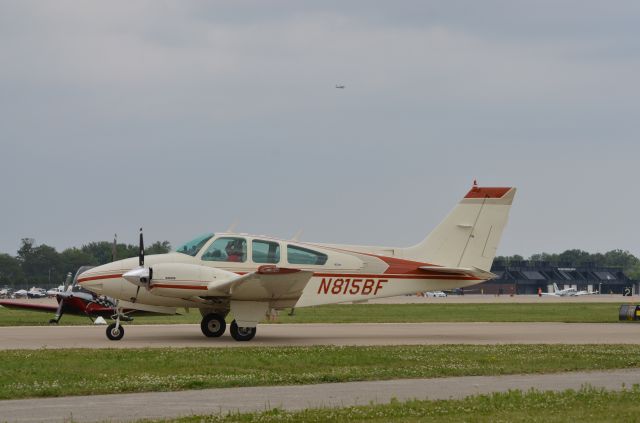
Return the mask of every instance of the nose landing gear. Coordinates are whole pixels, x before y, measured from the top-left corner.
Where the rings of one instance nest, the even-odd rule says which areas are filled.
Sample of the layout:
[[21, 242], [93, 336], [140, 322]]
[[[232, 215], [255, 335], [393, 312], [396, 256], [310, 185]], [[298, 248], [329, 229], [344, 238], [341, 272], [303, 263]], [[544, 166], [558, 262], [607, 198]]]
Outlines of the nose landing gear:
[[106, 330], [106, 335], [109, 340], [116, 341], [122, 339], [124, 335], [124, 327], [117, 322], [109, 325]]

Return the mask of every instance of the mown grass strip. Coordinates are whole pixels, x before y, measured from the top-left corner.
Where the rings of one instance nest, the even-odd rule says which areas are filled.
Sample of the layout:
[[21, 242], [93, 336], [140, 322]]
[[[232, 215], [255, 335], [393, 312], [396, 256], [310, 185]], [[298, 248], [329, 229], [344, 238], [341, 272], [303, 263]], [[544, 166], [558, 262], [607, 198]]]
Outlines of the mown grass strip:
[[304, 347], [132, 349], [82, 350], [23, 350], [2, 352], [0, 371], [0, 399], [152, 391], [166, 391], [220, 387], [255, 386], [375, 380], [473, 375], [493, 375], [523, 373], [547, 373], [569, 371], [640, 367], [640, 345], [437, 345], [433, 346], [406, 346], [344, 347], [324, 346]]
[[[618, 321], [619, 303], [541, 303], [483, 304], [356, 304], [330, 305], [297, 309], [294, 316], [289, 316], [287, 312], [280, 312], [277, 323], [322, 323], [411, 322], [564, 322], [573, 323], [584, 322], [588, 323], [605, 322], [613, 323]], [[0, 326], [47, 325], [52, 315], [29, 311], [0, 309]], [[196, 309], [184, 315], [170, 316], [138, 317], [131, 324], [149, 324], [200, 323], [201, 315]], [[61, 321], [61, 325], [81, 325], [90, 324], [89, 318], [65, 315]]]
[[266, 412], [188, 417], [172, 420], [161, 420], [183, 423], [199, 422], [208, 423], [226, 423], [317, 422], [433, 422], [570, 422], [634, 422], [639, 420], [640, 410], [639, 394], [640, 390], [636, 387], [621, 391], [605, 391], [586, 387], [578, 391], [570, 390], [562, 392], [518, 391], [472, 396], [462, 400], [412, 401], [403, 402], [393, 401], [389, 404], [361, 406], [342, 408], [308, 409], [300, 411], [287, 411], [275, 409]]

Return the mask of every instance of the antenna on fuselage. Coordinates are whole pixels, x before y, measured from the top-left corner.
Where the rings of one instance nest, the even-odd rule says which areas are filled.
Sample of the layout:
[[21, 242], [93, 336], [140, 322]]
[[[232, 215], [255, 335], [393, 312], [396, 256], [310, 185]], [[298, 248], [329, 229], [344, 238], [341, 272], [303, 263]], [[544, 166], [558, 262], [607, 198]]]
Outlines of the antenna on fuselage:
[[112, 262], [116, 261], [117, 255], [117, 234], [114, 234], [114, 238], [112, 246]]
[[291, 239], [291, 241], [299, 241], [299, 239], [303, 232], [303, 230], [302, 228], [298, 230]]
[[235, 232], [235, 230], [239, 222], [236, 218], [227, 229], [226, 231], [227, 233], [231, 233]]

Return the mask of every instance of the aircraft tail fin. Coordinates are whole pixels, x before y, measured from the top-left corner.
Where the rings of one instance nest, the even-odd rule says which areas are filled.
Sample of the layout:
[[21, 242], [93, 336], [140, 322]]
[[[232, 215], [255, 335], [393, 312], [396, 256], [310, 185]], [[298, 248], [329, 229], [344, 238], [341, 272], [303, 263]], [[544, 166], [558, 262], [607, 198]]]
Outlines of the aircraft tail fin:
[[516, 192], [516, 188], [510, 187], [479, 187], [474, 183], [473, 187], [440, 224], [419, 244], [402, 250], [401, 255], [405, 258], [429, 263], [440, 266], [451, 267], [476, 268], [489, 273], [504, 228], [507, 222], [510, 209]]
[[559, 289], [557, 284], [554, 281], [553, 285], [554, 289], [554, 292], [557, 292], [561, 290]]

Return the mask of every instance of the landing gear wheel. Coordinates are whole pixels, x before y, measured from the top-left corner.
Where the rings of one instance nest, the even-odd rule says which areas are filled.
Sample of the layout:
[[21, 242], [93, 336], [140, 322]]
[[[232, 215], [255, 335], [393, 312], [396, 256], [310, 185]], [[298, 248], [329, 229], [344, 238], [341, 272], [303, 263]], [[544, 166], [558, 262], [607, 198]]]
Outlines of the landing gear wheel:
[[226, 329], [226, 323], [224, 317], [219, 314], [211, 313], [203, 316], [201, 323], [201, 329], [203, 334], [208, 337], [219, 337], [223, 335]]
[[230, 333], [234, 340], [239, 341], [248, 341], [254, 338], [256, 331], [255, 327], [251, 328], [245, 327], [238, 327], [238, 326], [235, 320], [231, 324], [230, 329]]
[[124, 329], [122, 325], [119, 325], [116, 329], [116, 323], [112, 323], [107, 327], [106, 331], [106, 335], [109, 340], [116, 341], [122, 339], [124, 335]]

